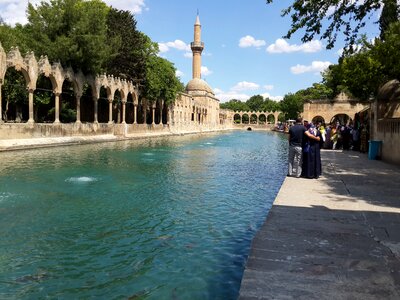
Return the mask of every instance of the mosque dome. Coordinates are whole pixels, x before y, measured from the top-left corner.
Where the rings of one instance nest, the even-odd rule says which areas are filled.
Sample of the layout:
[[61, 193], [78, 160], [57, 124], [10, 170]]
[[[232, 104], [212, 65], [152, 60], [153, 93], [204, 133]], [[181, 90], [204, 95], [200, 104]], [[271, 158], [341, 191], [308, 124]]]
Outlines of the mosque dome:
[[214, 93], [210, 86], [204, 80], [197, 78], [193, 78], [195, 79], [190, 80], [186, 87], [186, 91], [189, 92], [198, 92], [198, 91], [202, 92], [206, 92], [210, 93], [214, 95]]

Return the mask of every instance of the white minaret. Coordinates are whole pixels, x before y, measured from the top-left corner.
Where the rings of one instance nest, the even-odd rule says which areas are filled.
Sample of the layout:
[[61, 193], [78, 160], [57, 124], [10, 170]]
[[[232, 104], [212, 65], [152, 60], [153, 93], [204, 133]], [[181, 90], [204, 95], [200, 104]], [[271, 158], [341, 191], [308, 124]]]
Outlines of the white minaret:
[[191, 48], [193, 55], [193, 63], [192, 67], [193, 75], [193, 79], [197, 78], [201, 80], [201, 55], [204, 48], [204, 44], [201, 40], [201, 26], [199, 18], [199, 16], [197, 13], [196, 21], [194, 25], [194, 42], [191, 43]]

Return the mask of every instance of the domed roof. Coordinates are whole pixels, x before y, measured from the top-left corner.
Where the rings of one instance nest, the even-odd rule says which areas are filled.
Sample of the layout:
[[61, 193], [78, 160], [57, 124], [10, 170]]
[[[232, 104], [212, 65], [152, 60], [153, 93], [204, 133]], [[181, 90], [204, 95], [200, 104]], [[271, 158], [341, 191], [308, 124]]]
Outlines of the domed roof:
[[213, 94], [215, 94], [214, 93], [210, 86], [203, 80], [198, 78], [193, 78], [195, 79], [190, 80], [186, 87], [186, 91], [188, 92], [195, 91], [200, 91], [207, 92]]

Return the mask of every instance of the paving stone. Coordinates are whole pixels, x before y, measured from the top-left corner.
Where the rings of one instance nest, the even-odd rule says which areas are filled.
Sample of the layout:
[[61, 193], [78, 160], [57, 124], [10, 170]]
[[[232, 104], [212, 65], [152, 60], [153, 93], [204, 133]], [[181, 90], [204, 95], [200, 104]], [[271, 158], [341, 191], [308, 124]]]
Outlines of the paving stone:
[[392, 179], [400, 177], [400, 168], [377, 161], [368, 160], [365, 154], [356, 155], [352, 152], [322, 151], [324, 175], [317, 180], [286, 178], [264, 224], [253, 240], [242, 281], [239, 299], [400, 299], [400, 185]]

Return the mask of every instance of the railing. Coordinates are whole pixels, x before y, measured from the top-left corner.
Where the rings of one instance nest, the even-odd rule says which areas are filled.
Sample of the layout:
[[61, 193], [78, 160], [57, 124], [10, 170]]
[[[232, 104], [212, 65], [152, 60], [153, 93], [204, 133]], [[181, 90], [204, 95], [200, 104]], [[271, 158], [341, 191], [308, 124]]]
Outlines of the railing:
[[387, 134], [392, 135], [396, 134], [400, 134], [400, 118], [398, 119], [388, 119], [378, 120], [378, 133], [381, 133], [385, 135]]
[[204, 42], [197, 43], [193, 42], [191, 42], [191, 48], [197, 48], [201, 47], [199, 48], [204, 48]]

